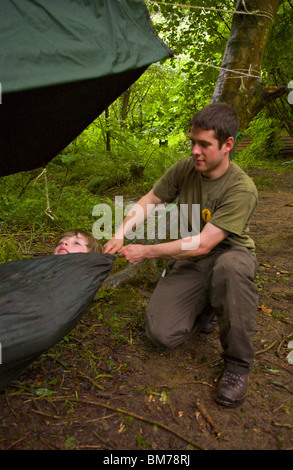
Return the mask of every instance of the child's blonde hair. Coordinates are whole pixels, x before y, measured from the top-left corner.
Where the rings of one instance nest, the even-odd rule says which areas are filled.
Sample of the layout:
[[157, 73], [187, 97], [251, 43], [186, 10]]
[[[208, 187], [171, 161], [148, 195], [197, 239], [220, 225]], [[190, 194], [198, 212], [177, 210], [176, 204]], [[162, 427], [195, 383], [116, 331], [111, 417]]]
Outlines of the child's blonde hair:
[[102, 244], [97, 241], [92, 235], [87, 232], [83, 230], [78, 229], [74, 229], [64, 232], [58, 239], [56, 245], [57, 246], [61, 239], [65, 237], [71, 237], [80, 235], [84, 237], [86, 241], [86, 244], [88, 248], [88, 252], [91, 252], [99, 254], [103, 254], [104, 250]]

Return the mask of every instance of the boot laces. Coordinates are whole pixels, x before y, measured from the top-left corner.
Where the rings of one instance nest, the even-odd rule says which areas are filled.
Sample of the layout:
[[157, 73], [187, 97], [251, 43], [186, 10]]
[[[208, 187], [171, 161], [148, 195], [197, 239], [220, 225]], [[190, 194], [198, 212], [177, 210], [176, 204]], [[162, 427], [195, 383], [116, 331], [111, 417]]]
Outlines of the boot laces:
[[228, 370], [227, 369], [224, 373], [223, 380], [225, 382], [229, 385], [231, 385], [234, 387], [240, 388], [243, 384], [244, 383], [244, 379], [241, 375], [237, 374], [234, 373]]

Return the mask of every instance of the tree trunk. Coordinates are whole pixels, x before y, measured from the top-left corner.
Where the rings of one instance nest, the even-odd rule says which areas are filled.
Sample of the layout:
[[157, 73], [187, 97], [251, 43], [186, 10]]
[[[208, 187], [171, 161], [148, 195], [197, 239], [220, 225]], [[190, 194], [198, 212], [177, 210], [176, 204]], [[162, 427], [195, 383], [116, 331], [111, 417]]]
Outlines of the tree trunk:
[[126, 124], [126, 120], [128, 111], [128, 106], [131, 92], [131, 88], [128, 88], [121, 96], [122, 103], [121, 104], [120, 116], [121, 124], [121, 129], [124, 129]]
[[[258, 113], [264, 107], [264, 89], [260, 76], [262, 59], [279, 5], [280, 0], [249, 0], [247, 1], [239, 0], [236, 6], [236, 12], [243, 12], [243, 14], [235, 13], [233, 19], [229, 38], [225, 50], [219, 75], [211, 101], [224, 101], [230, 104], [238, 114], [240, 122], [240, 130], [244, 131], [249, 123]], [[251, 11], [258, 13], [250, 14], [244, 14]]]

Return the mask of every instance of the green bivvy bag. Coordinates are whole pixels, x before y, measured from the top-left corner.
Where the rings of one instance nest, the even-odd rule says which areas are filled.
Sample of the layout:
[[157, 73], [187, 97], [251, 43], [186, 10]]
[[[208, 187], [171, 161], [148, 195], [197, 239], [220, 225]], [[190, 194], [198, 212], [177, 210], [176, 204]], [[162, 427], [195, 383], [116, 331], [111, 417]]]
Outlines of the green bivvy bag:
[[72, 254], [47, 256], [34, 259], [27, 259], [0, 264], [0, 339], [1, 353], [0, 376], [0, 390], [2, 390], [21, 373], [41, 354], [57, 343], [74, 328], [88, 308], [99, 288], [110, 271], [113, 265], [115, 257], [109, 254], [101, 255], [90, 253], [78, 253]]
[[149, 65], [172, 56], [172, 53], [155, 32], [143, 0], [0, 0], [0, 7], [0, 164], [0, 176], [44, 166], [73, 140], [133, 83], [139, 78]]

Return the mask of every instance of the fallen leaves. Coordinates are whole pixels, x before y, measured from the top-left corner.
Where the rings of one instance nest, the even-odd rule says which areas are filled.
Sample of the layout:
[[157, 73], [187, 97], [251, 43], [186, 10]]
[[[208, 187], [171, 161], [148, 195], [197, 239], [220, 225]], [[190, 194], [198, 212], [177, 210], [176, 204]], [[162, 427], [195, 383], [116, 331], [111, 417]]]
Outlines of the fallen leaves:
[[272, 311], [272, 309], [267, 307], [263, 305], [261, 306], [260, 306], [257, 308], [263, 312], [263, 313], [270, 314]]

